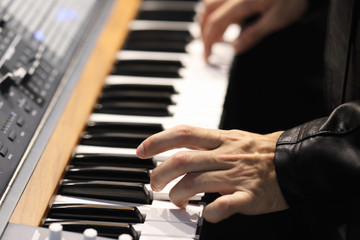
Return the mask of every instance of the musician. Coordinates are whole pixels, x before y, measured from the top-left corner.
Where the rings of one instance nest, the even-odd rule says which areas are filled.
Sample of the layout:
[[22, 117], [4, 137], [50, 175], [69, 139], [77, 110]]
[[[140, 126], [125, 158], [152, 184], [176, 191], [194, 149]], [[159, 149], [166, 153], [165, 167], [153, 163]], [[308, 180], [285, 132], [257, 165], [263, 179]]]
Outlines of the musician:
[[[291, 128], [314, 119], [322, 117], [327, 115], [323, 92], [324, 64], [323, 57], [325, 42], [328, 6], [327, 1], [313, 1], [310, 11], [303, 10], [303, 2], [300, 2], [299, 10], [304, 11], [300, 18], [296, 20], [289, 10], [279, 14], [280, 9], [296, 7], [296, 1], [288, 1], [289, 6], [284, 4], [267, 7], [268, 1], [262, 1], [267, 6], [253, 9], [263, 9], [262, 18], [259, 12], [247, 11], [249, 5], [256, 6], [257, 1], [228, 1], [204, 0], [206, 8], [202, 24], [204, 32], [207, 25], [208, 31], [218, 33], [219, 27], [214, 27], [225, 18], [241, 24], [242, 30], [238, 40], [250, 43], [257, 43], [242, 50], [237, 48], [236, 40], [233, 44], [239, 53], [235, 56], [230, 73], [229, 84], [224, 106], [221, 125], [221, 129], [239, 129], [251, 132], [262, 133], [269, 133]], [[252, 216], [237, 214], [215, 224], [205, 222], [202, 233], [205, 240], [220, 239], [224, 233], [231, 238], [248, 240], [269, 238], [278, 240], [287, 239], [314, 239], [323, 238], [330, 239], [335, 233], [325, 225], [307, 232], [291, 208], [284, 211]], [[216, 194], [207, 194], [205, 199], [208, 204], [221, 195]], [[227, 11], [234, 11], [239, 13], [236, 19], [223, 17], [231, 15]], [[284, 19], [281, 23], [271, 20], [274, 16]], [[204, 42], [208, 41], [206, 31], [204, 35]], [[238, 228], [239, 222], [242, 227]], [[233, 9], [244, 9], [237, 11]]]
[[[206, 220], [212, 222], [218, 222], [235, 214], [256, 215], [282, 211], [289, 209], [295, 214], [306, 233], [313, 233], [308, 229], [332, 229], [334, 234], [315, 237], [330, 239], [360, 239], [359, 229], [355, 226], [360, 220], [360, 79], [358, 64], [359, 52], [359, 4], [357, 0], [330, 0], [328, 28], [325, 52], [324, 100], [319, 111], [328, 113], [328, 116], [312, 120], [289, 129], [265, 134], [260, 134], [239, 130], [221, 130], [205, 129], [188, 126], [179, 126], [151, 136], [138, 147], [137, 152], [139, 157], [145, 158], [173, 148], [186, 147], [196, 151], [182, 151], [175, 154], [152, 172], [151, 183], [153, 189], [159, 191], [170, 181], [184, 174], [187, 174], [171, 191], [170, 198], [178, 206], [185, 207], [190, 196], [200, 192], [218, 192], [222, 195], [213, 202], [206, 206], [203, 213]], [[276, 26], [251, 36], [261, 36], [253, 43], [258, 43], [266, 35], [283, 27], [320, 6], [320, 1], [310, 0], [299, 0], [285, 1], [281, 0], [251, 1], [231, 0], [233, 10], [239, 4], [246, 3], [255, 6], [247, 11], [254, 13], [252, 9], [257, 9], [259, 17], [252, 26], [260, 22], [274, 9], [280, 11], [266, 20]], [[238, 49], [241, 53], [254, 46], [248, 43], [245, 36], [240, 35]], [[305, 236], [301, 233], [297, 236], [293, 235], [291, 239], [311, 239], [315, 236]], [[284, 98], [271, 107], [278, 110], [288, 98]], [[271, 121], [274, 115], [269, 115], [261, 121]], [[248, 32], [264, 30], [248, 27]], [[283, 109], [285, 118], [288, 110]], [[218, 40], [214, 38], [209, 45]]]

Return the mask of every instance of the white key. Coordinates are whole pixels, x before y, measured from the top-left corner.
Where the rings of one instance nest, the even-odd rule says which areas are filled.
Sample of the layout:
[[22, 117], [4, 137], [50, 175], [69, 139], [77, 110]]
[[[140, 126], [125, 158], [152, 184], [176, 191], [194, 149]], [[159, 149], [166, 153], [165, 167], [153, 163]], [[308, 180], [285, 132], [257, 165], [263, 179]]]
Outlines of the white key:
[[179, 237], [180, 238], [176, 237], [158, 236], [140, 236], [139, 240], [194, 240], [194, 238], [189, 238]]
[[[122, 155], [135, 156], [136, 158], [136, 149], [132, 148], [125, 148], [107, 147], [95, 146], [83, 145], [79, 145], [74, 148], [73, 154], [84, 154], [88, 153], [92, 154], [96, 153], [101, 154], [107, 154]], [[176, 152], [184, 150], [185, 151], [190, 151], [189, 149], [183, 148], [179, 148], [181, 149], [176, 149], [167, 151], [157, 155], [153, 158], [155, 163], [164, 161]]]
[[188, 237], [186, 238], [196, 237], [196, 232], [197, 224], [190, 223], [172, 222], [171, 222], [148, 221], [143, 224], [133, 224], [133, 226], [135, 230], [140, 232], [141, 235], [152, 236], [158, 236], [179, 237]]

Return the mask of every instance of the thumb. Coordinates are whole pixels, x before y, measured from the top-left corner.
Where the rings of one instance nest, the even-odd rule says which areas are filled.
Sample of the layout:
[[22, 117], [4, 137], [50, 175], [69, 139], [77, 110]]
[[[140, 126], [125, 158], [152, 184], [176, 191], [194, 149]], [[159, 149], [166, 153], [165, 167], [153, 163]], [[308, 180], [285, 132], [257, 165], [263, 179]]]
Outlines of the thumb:
[[203, 211], [203, 216], [208, 222], [215, 223], [225, 219], [236, 213], [242, 213], [246, 212], [244, 210], [252, 200], [252, 196], [246, 192], [234, 192], [236, 193], [221, 196], [211, 203], [206, 206]]

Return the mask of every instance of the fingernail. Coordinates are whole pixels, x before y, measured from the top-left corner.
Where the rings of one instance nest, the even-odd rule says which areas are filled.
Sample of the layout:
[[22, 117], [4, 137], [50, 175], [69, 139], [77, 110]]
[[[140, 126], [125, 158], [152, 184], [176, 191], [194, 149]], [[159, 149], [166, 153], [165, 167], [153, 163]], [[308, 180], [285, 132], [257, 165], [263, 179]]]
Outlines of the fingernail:
[[153, 191], [157, 192], [161, 191], [162, 187], [161, 189], [161, 186], [151, 184], [151, 187]]
[[137, 149], [136, 152], [137, 156], [139, 157], [143, 157], [144, 155], [144, 151], [143, 144], [140, 144]]
[[188, 203], [188, 201], [187, 201], [180, 203], [176, 203], [177, 206], [182, 209], [186, 209], [186, 207]]

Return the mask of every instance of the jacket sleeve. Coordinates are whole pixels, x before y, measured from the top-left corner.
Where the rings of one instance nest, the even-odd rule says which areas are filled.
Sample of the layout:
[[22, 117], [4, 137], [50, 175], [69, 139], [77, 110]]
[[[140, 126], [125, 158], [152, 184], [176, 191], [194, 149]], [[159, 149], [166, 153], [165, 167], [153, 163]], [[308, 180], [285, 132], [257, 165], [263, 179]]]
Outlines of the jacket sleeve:
[[277, 143], [275, 158], [275, 166], [280, 187], [289, 206], [305, 224], [316, 225], [326, 222], [339, 223], [355, 221], [360, 219], [360, 100], [344, 104], [335, 109], [329, 117], [315, 120], [286, 131], [281, 135]]

